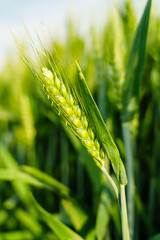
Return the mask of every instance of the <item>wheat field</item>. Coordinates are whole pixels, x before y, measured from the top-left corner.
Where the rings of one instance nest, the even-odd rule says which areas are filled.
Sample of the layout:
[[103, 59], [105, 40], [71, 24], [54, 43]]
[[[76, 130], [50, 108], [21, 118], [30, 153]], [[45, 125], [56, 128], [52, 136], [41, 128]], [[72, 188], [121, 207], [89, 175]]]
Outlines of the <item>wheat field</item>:
[[125, 9], [118, 8], [111, 13], [100, 34], [97, 28], [92, 26], [87, 38], [79, 33], [76, 24], [71, 20], [67, 26], [66, 37], [64, 41], [50, 38], [42, 39], [38, 33], [34, 32], [38, 40], [38, 45], [33, 40], [26, 26], [22, 24], [26, 35], [25, 42], [11, 29], [17, 50], [17, 62], [9, 58], [0, 75], [0, 223], [0, 240], [83, 240], [100, 240], [139, 239], [160, 240], [159, 214], [160, 210], [160, 152], [159, 148], [160, 140], [160, 70], [159, 66], [160, 42], [160, 18], [151, 11], [151, 0], [148, 0], [142, 16], [138, 22], [131, 1], [126, 1]]

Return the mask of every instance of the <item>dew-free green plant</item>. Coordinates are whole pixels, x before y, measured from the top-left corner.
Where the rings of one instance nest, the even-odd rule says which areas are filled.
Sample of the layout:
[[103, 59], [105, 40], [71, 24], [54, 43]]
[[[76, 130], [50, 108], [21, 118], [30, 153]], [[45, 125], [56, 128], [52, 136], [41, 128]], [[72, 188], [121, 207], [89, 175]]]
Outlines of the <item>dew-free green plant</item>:
[[[83, 74], [77, 62], [76, 65], [77, 76], [72, 79], [61, 72], [61, 67], [57, 66], [56, 59], [53, 52], [43, 44], [38, 34], [37, 33], [38, 39], [42, 49], [40, 50], [36, 47], [28, 31], [27, 32], [30, 44], [35, 55], [35, 60], [33, 60], [28, 56], [23, 47], [15, 38], [21, 56], [36, 78], [36, 80], [42, 92], [48, 100], [56, 113], [62, 119], [66, 125], [79, 139], [98, 166], [106, 176], [112, 185], [114, 189], [116, 196], [121, 202], [121, 214], [123, 239], [130, 239], [125, 192], [125, 186], [127, 183], [127, 179], [124, 166], [117, 148], [103, 120], [96, 104], [91, 94], [87, 85]], [[129, 213], [131, 229], [131, 238], [133, 235], [133, 226], [132, 222], [133, 218], [133, 195], [131, 191], [134, 183], [130, 184], [133, 178], [133, 168], [132, 164], [133, 160], [129, 156], [133, 157], [129, 151], [131, 141], [129, 137], [127, 142], [126, 132], [131, 130], [127, 127], [133, 123], [130, 121], [135, 119], [132, 115], [137, 116], [136, 113], [137, 109], [135, 105], [138, 104], [135, 99], [135, 96], [138, 92], [138, 90], [142, 76], [145, 48], [151, 2], [150, 0], [149, 0], [137, 31], [126, 70], [126, 74], [124, 74], [124, 63], [121, 63], [122, 52], [117, 50], [122, 43], [122, 41], [115, 44], [113, 51], [115, 59], [114, 60], [114, 67], [117, 64], [116, 74], [120, 71], [116, 78], [114, 85], [118, 85], [120, 89], [117, 89], [118, 96], [114, 95], [117, 107], [121, 113], [122, 126], [128, 170], [130, 188], [128, 190], [128, 198], [130, 202], [131, 208], [129, 208]], [[119, 183], [117, 183], [108, 168], [110, 162]], [[47, 216], [45, 212], [41, 208], [37, 207], [41, 213]], [[112, 35], [116, 37], [116, 32]], [[136, 84], [136, 78], [137, 77], [138, 81]], [[121, 30], [121, 35], [123, 34]]]

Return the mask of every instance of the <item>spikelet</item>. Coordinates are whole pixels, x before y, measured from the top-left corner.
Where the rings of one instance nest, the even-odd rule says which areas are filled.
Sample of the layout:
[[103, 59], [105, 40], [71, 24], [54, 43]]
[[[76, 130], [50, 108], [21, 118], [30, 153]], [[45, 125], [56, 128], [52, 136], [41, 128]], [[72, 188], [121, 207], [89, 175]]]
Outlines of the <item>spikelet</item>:
[[74, 132], [81, 141], [82, 143], [96, 162], [98, 166], [98, 167], [102, 168], [104, 164], [105, 157], [106, 157], [104, 152], [99, 143], [93, 131], [90, 127], [87, 118], [84, 113], [81, 109], [79, 105], [73, 97], [69, 90], [66, 88], [64, 83], [58, 78], [56, 73], [55, 72], [53, 73], [45, 67], [43, 67], [42, 70], [43, 76], [41, 80], [42, 80], [42, 84], [45, 91], [52, 104], [58, 112], [61, 117], [66, 120], [66, 125], [68, 125]]

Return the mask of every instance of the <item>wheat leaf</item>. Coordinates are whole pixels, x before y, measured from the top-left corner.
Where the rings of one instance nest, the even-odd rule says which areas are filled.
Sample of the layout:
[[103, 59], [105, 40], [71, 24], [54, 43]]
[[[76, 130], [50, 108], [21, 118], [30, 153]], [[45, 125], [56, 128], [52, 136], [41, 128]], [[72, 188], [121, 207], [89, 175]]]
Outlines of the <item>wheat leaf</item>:
[[152, 0], [148, 0], [148, 2], [145, 9], [139, 25], [133, 42], [128, 62], [126, 70], [125, 80], [122, 91], [122, 103], [123, 107], [122, 114], [122, 120], [125, 122], [131, 121], [134, 113], [137, 110], [138, 106], [138, 100], [137, 96], [139, 91], [139, 87], [141, 82], [143, 71], [144, 66], [145, 54], [146, 41], [148, 29], [149, 20], [151, 5]]
[[101, 116], [97, 106], [92, 96], [86, 83], [85, 79], [79, 66], [77, 62], [77, 68], [78, 78], [76, 86], [77, 86], [77, 91], [76, 89], [78, 99], [80, 103], [85, 110], [85, 111], [88, 116], [89, 121], [91, 125], [94, 130], [97, 137], [99, 141], [102, 145], [105, 150], [114, 170], [118, 180], [120, 180], [120, 183], [125, 185], [126, 183], [127, 185], [127, 179], [125, 171], [122, 160], [121, 161], [120, 155], [118, 149], [111, 136]]
[[48, 226], [57, 236], [60, 240], [82, 240], [84, 239], [75, 232], [68, 227], [57, 219], [51, 214], [49, 213], [40, 206], [33, 196], [31, 194], [32, 202], [34, 206], [40, 214], [43, 220]]

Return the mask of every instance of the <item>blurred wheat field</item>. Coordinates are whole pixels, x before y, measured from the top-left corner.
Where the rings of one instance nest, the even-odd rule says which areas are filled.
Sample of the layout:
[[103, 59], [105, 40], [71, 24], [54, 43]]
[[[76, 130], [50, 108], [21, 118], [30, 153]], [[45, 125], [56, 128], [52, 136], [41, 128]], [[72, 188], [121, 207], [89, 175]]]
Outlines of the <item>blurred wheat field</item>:
[[[104, 177], [80, 142], [54, 112], [35, 84], [35, 79], [23, 62], [17, 57], [17, 62], [9, 59], [0, 76], [0, 210], [0, 240], [23, 240], [38, 239], [43, 240], [62, 239], [111, 240], [122, 239], [120, 214], [118, 204], [111, 185]], [[127, 171], [128, 181], [127, 194], [129, 223], [132, 239], [141, 239], [160, 240], [160, 223], [159, 219], [160, 205], [160, 152], [159, 148], [160, 138], [160, 64], [159, 56], [160, 52], [160, 19], [151, 12], [149, 19], [149, 6], [142, 25], [137, 21], [131, 2], [127, 1], [124, 9], [114, 9], [100, 34], [93, 26], [87, 38], [80, 35], [73, 21], [68, 21], [66, 38], [64, 42], [56, 40], [49, 43], [51, 48], [55, 48], [59, 58], [62, 62], [68, 68], [73, 79], [77, 77], [73, 63], [76, 58], [81, 66], [89, 88], [99, 108], [101, 114], [119, 150]], [[111, 175], [115, 178], [111, 167]], [[149, 22], [148, 34], [147, 28]], [[64, 70], [68, 73], [68, 69]]]

